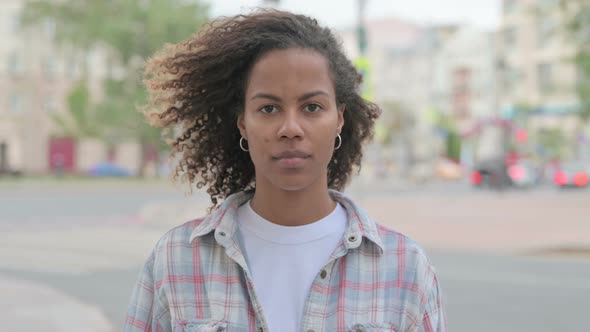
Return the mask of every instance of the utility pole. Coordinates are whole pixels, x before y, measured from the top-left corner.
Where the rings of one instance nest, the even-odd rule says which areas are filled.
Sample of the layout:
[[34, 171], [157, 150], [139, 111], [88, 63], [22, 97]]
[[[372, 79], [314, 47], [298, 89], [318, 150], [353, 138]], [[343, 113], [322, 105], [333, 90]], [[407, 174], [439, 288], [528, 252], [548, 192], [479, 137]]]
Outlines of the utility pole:
[[373, 91], [371, 83], [370, 63], [366, 55], [367, 55], [368, 41], [366, 27], [366, 6], [369, 0], [357, 0], [358, 17], [357, 18], [357, 43], [359, 51], [359, 56], [353, 61], [356, 67], [363, 77], [363, 83], [361, 88], [362, 96], [365, 100], [373, 101]]
[[280, 0], [263, 0], [262, 3], [264, 7], [268, 7], [273, 8], [277, 7], [280, 3]]
[[366, 54], [367, 45], [366, 22], [366, 10], [367, 0], [357, 0], [358, 9], [357, 28], [357, 37], [360, 57], [364, 57]]

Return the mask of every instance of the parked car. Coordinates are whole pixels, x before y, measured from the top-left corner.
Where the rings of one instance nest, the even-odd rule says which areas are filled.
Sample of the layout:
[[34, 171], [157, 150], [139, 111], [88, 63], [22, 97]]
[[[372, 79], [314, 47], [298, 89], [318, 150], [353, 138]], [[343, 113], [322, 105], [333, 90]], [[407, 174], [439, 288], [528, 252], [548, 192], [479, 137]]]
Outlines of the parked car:
[[520, 160], [507, 167], [507, 173], [510, 178], [513, 185], [520, 188], [529, 188], [538, 184], [539, 184], [542, 178], [542, 173], [541, 168], [535, 166], [532, 162], [525, 160]]
[[101, 162], [92, 167], [88, 172], [89, 176], [102, 177], [126, 177], [131, 176], [131, 172], [111, 162]]
[[23, 172], [19, 170], [13, 169], [0, 169], [0, 177], [6, 176], [15, 177], [21, 177], [23, 174]]
[[470, 181], [473, 186], [477, 188], [489, 188], [498, 190], [503, 189], [511, 185], [512, 185], [512, 180], [508, 174], [507, 167], [505, 160], [499, 159], [492, 159], [479, 162], [474, 166], [470, 175]]
[[590, 175], [590, 168], [589, 163], [578, 161], [564, 163], [556, 167], [556, 170], [553, 175], [553, 181], [555, 185], [561, 188], [570, 187], [585, 187], [589, 185]]

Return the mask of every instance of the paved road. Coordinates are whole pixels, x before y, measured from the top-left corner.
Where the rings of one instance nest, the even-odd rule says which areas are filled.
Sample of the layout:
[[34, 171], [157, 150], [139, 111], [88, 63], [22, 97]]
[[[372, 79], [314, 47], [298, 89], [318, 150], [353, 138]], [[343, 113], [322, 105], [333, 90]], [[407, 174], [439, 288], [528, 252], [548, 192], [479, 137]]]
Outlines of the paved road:
[[[398, 224], [427, 246], [440, 275], [446, 299], [450, 331], [533, 331], [537, 332], [570, 331], [585, 331], [586, 316], [590, 307], [590, 257], [582, 251], [580, 256], [557, 256], [553, 257], [515, 256], [516, 251], [490, 250], [455, 234], [459, 229], [482, 238], [477, 242], [492, 243], [506, 233], [502, 208], [518, 204], [519, 221], [528, 226], [521, 229], [512, 224], [512, 229], [525, 244], [545, 241], [544, 232], [528, 232], [537, 236], [532, 239], [524, 239], [531, 225], [558, 225], [567, 230], [558, 240], [572, 240], [574, 231], [584, 233], [590, 210], [583, 202], [588, 202], [588, 192], [559, 193], [547, 188], [527, 193], [511, 193], [500, 198], [495, 194], [475, 192], [460, 186], [433, 185], [424, 189], [401, 187], [396, 190], [372, 192], [371, 196], [359, 189], [355, 194], [375, 213], [394, 208], [396, 215], [405, 216]], [[141, 263], [156, 240], [177, 219], [203, 209], [207, 203], [205, 195], [184, 197], [182, 191], [154, 186], [104, 186], [99, 189], [76, 186], [64, 187], [24, 187], [4, 189], [0, 186], [0, 289], [4, 280], [18, 280], [31, 283], [30, 291], [43, 288], [72, 311], [77, 310], [98, 321], [103, 317], [110, 322], [112, 330], [118, 330]], [[25, 325], [2, 326], [3, 332], [22, 332], [32, 330]], [[162, 207], [175, 212], [173, 220], [157, 224], [172, 215], [160, 212]], [[76, 331], [72, 326], [44, 330], [50, 332]], [[12, 302], [5, 297], [0, 297], [0, 308], [9, 307]], [[6, 312], [0, 309], [0, 322], [7, 322]], [[30, 296], [30, 309], [41, 302]], [[579, 236], [581, 243], [589, 245], [588, 236]], [[432, 222], [420, 220], [436, 217], [437, 229]], [[487, 228], [487, 238], [476, 231]], [[424, 229], [435, 229], [436, 236]], [[506, 244], [512, 244], [512, 238], [508, 238]]]
[[[584, 332], [587, 324], [586, 318], [590, 304], [590, 260], [560, 260], [523, 257], [511, 257], [477, 254], [438, 252], [432, 252], [431, 256], [440, 276], [446, 303], [450, 331], [464, 332], [528, 331], [535, 332], [576, 331]], [[127, 303], [140, 266], [127, 269], [99, 272], [77, 275], [67, 275], [10, 271], [0, 270], [0, 274], [42, 283], [70, 295], [86, 303], [97, 305], [111, 322], [113, 326], [119, 326], [124, 317]]]
[[440, 276], [446, 298], [448, 321], [450, 331], [464, 332], [473, 331], [483, 332], [506, 331], [556, 332], [561, 331], [588, 331], [587, 317], [590, 307], [590, 259], [558, 259], [523, 257], [511, 257], [474, 253], [470, 254], [466, 253], [433, 252], [431, 256]]

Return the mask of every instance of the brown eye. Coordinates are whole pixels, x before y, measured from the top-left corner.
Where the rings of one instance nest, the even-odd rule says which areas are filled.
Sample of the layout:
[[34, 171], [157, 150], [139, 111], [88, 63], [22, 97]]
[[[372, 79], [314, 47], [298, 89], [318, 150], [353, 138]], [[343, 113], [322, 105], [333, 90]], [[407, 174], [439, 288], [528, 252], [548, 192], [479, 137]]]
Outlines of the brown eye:
[[315, 113], [321, 110], [321, 106], [320, 106], [317, 104], [309, 104], [305, 106], [305, 110], [310, 113]]
[[276, 106], [272, 105], [265, 105], [259, 110], [263, 113], [270, 114], [275, 112], [279, 110], [278, 109]]

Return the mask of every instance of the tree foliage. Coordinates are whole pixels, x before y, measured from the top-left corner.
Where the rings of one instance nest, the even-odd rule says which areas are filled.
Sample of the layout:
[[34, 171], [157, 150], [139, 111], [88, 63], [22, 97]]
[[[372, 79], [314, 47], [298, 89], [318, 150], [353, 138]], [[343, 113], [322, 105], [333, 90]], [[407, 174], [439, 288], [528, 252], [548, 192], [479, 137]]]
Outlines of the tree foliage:
[[[207, 21], [208, 13], [208, 6], [198, 1], [172, 0], [29, 0], [23, 10], [23, 22], [28, 26], [42, 25], [49, 21], [55, 23], [55, 36], [57, 44], [82, 52], [85, 56], [83, 62], [90, 51], [99, 51], [106, 59], [108, 76], [103, 83], [104, 98], [93, 106], [84, 82], [75, 86], [69, 97], [69, 112], [66, 117], [56, 116], [56, 121], [66, 132], [79, 136], [98, 135], [111, 144], [113, 140], [124, 139], [134, 139], [143, 145], [162, 146], [159, 131], [147, 125], [136, 107], [145, 103], [147, 96], [142, 84], [142, 67], [145, 60], [166, 43], [176, 43], [196, 32], [201, 25]], [[87, 73], [89, 69], [85, 65], [83, 72]], [[90, 126], [90, 121], [95, 121], [95, 126]]]

